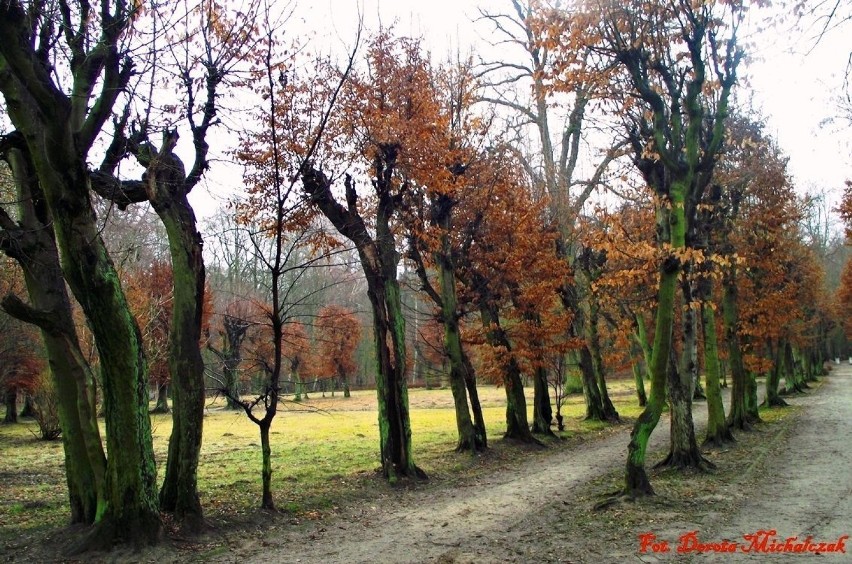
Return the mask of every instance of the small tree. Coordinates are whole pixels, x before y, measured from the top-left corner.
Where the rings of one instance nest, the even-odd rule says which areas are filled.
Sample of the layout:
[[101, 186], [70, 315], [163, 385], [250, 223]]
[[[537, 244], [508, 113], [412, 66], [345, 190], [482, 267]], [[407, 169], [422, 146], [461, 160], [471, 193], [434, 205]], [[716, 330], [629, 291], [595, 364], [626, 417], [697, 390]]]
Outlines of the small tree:
[[337, 305], [329, 305], [320, 310], [319, 314], [314, 326], [314, 338], [317, 343], [317, 360], [319, 364], [317, 372], [330, 375], [343, 385], [344, 397], [350, 397], [349, 379], [356, 372], [357, 368], [354, 356], [361, 336], [361, 324], [353, 312], [344, 307]]

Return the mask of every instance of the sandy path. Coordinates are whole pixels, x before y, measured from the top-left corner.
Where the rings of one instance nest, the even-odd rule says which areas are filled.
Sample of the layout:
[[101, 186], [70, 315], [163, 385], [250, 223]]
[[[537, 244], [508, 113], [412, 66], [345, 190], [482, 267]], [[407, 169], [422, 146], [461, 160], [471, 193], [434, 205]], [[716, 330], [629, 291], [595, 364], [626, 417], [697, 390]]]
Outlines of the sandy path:
[[[749, 500], [739, 512], [709, 528], [702, 535], [709, 541], [717, 542], [726, 539], [751, 546], [742, 536], [761, 530], [776, 530], [778, 542], [784, 543], [788, 537], [797, 537], [797, 543], [812, 535], [814, 542], [835, 542], [844, 535], [852, 535], [852, 365], [837, 366], [818, 393], [796, 398], [795, 403], [805, 407], [798, 424], [785, 439], [785, 444], [766, 465], [774, 470], [758, 490], [749, 495]], [[801, 562], [816, 557], [818, 562], [852, 562], [852, 542], [846, 541], [847, 554], [827, 553], [817, 556], [810, 554], [771, 554], [771, 562]], [[736, 561], [765, 562], [769, 557], [765, 554], [739, 552]], [[693, 556], [692, 562], [713, 562], [730, 561], [730, 555], [704, 555]]]
[[[259, 554], [256, 546], [232, 546], [231, 559], [242, 562], [382, 562], [393, 563], [433, 561], [476, 562], [525, 561], [524, 548], [505, 541], [524, 537], [528, 526], [540, 533], [543, 527], [541, 512], [551, 508], [555, 500], [570, 499], [574, 490], [589, 481], [623, 465], [631, 426], [625, 426], [609, 437], [532, 459], [525, 467], [493, 474], [475, 484], [460, 488], [455, 486], [401, 492], [392, 498], [376, 500], [372, 505], [346, 510], [344, 515], [330, 523], [314, 526], [297, 539], [288, 531]], [[651, 439], [651, 450], [664, 449], [668, 444], [668, 419], [664, 416]], [[706, 424], [706, 407], [703, 402], [695, 405], [694, 415], [698, 433]], [[518, 549], [515, 554], [506, 554], [507, 546]]]

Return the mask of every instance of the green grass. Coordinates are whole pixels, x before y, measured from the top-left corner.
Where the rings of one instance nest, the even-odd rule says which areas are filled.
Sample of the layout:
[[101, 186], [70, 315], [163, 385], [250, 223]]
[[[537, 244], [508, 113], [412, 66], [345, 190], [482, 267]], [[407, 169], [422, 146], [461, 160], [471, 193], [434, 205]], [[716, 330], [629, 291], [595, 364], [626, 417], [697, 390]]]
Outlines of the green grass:
[[[285, 405], [273, 423], [271, 434], [273, 465], [273, 494], [279, 508], [311, 518], [343, 502], [387, 486], [377, 478], [378, 458], [378, 430], [375, 391], [356, 391], [351, 398], [323, 398], [311, 393], [311, 400]], [[23, 533], [61, 526], [67, 522], [68, 513], [61, 441], [46, 443], [34, 438], [35, 423], [27, 421], [14, 425], [0, 425], [0, 450], [3, 462], [0, 473], [0, 543]], [[520, 448], [500, 440], [505, 424], [505, 391], [491, 386], [481, 386], [480, 393], [491, 449], [486, 457], [455, 453], [456, 430], [450, 390], [411, 389], [410, 400], [415, 462], [435, 480], [451, 480], [493, 470], [496, 466], [516, 464], [526, 456], [536, 456], [541, 450]], [[225, 411], [220, 402], [210, 403], [204, 421], [204, 440], [199, 471], [199, 492], [208, 518], [232, 519], [255, 512], [260, 500], [260, 456], [258, 428], [240, 412]], [[572, 396], [563, 408], [567, 430], [561, 435], [572, 440], [605, 434], [608, 424], [582, 421], [584, 406], [582, 396]], [[640, 413], [630, 381], [610, 383], [611, 396], [623, 418], [634, 418]], [[151, 415], [155, 455], [159, 466], [164, 465], [171, 426], [171, 415]]]

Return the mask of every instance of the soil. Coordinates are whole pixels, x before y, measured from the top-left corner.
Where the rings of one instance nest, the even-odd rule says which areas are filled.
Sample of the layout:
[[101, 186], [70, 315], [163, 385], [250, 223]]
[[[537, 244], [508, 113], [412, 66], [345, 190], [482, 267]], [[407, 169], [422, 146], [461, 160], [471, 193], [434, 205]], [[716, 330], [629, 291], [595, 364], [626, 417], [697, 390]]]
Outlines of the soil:
[[[740, 433], [736, 445], [703, 452], [718, 468], [709, 474], [665, 470], [650, 473], [657, 495], [637, 502], [618, 502], [599, 512], [592, 507], [619, 486], [630, 429], [624, 424], [607, 437], [530, 458], [522, 467], [503, 468], [475, 481], [398, 488], [368, 501], [341, 507], [334, 517], [258, 530], [258, 536], [225, 534], [227, 547], [194, 556], [209, 562], [598, 562], [717, 561], [790, 562], [817, 557], [819, 562], [851, 562], [852, 557], [842, 553], [769, 554], [743, 551], [751, 545], [744, 535], [770, 530], [767, 547], [794, 537], [793, 544], [812, 538], [814, 551], [820, 542], [835, 543], [852, 532], [852, 392], [852, 366], [839, 366], [806, 394], [786, 398], [792, 406], [749, 433]], [[715, 543], [717, 549], [735, 544], [735, 554], [677, 552], [680, 536], [692, 532], [701, 544]], [[651, 439], [649, 462], [663, 458], [668, 442], [668, 420], [664, 417]], [[666, 541], [670, 552], [641, 551], [641, 534], [653, 534], [656, 542]], [[695, 405], [696, 434], [701, 437], [707, 412], [703, 402]]]

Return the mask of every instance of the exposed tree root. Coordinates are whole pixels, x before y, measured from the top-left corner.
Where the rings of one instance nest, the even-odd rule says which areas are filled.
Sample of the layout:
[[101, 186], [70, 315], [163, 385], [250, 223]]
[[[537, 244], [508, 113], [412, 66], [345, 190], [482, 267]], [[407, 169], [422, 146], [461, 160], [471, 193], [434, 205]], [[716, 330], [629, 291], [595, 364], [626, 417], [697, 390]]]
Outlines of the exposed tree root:
[[707, 435], [702, 446], [721, 447], [737, 442], [729, 426], [726, 426], [712, 435]]
[[106, 519], [94, 525], [84, 537], [70, 547], [67, 555], [71, 557], [80, 555], [89, 552], [107, 552], [119, 545], [127, 545], [137, 550], [147, 546], [152, 546], [162, 541], [163, 531], [162, 524], [157, 517], [151, 517], [146, 523], [137, 522], [135, 526], [125, 523], [120, 523], [111, 519]]
[[460, 439], [455, 449], [457, 453], [469, 452], [472, 454], [483, 452], [487, 450], [487, 446], [481, 441], [480, 437], [476, 437], [472, 439]]
[[701, 454], [697, 449], [686, 451], [671, 451], [665, 459], [654, 465], [654, 468], [669, 468], [681, 470], [692, 469], [704, 472], [717, 468], [715, 464]]
[[544, 437], [548, 437], [555, 438], [556, 436], [549, 425], [546, 429], [542, 429], [535, 425], [531, 426], [531, 432], [535, 435], [540, 435]]
[[780, 397], [776, 397], [771, 399], [767, 397], [760, 406], [769, 407], [787, 407], [790, 405]]

